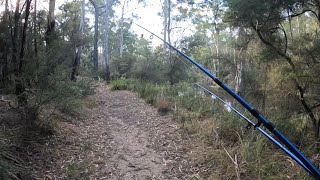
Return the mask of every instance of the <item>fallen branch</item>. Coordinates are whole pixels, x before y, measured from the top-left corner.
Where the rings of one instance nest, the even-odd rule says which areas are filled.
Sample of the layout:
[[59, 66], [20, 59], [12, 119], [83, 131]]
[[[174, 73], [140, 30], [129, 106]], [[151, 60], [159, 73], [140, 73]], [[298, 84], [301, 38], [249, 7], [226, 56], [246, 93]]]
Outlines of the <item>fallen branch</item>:
[[232, 157], [229, 153], [225, 148], [226, 147], [223, 147], [225, 151], [235, 166], [234, 165], [237, 177], [237, 180], [240, 180], [240, 173], [239, 169], [241, 169], [239, 167], [237, 155], [236, 153], [234, 158], [232, 158]]

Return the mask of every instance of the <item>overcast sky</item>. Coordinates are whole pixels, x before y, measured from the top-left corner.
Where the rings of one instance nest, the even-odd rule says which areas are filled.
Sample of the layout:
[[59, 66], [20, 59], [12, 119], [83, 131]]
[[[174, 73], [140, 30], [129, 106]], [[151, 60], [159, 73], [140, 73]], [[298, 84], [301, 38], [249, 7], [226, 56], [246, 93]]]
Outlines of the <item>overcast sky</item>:
[[[139, 18], [133, 21], [142, 26], [163, 38], [162, 32], [163, 28], [163, 18], [158, 15], [162, 10], [162, 0], [146, 0], [146, 6], [137, 3], [137, 0], [131, 0], [126, 8], [125, 13], [126, 11], [125, 18], [131, 18], [132, 13], [136, 14]], [[185, 28], [188, 31], [184, 31], [184, 35], [190, 34], [192, 30], [190, 23], [180, 23], [179, 25], [175, 24], [172, 24], [172, 27], [178, 26], [181, 28], [175, 28], [172, 32], [171, 37], [173, 43], [179, 38], [181, 38], [182, 32]], [[135, 25], [132, 25], [132, 29], [135, 33], [139, 35], [144, 34], [144, 38], [146, 38], [152, 41], [154, 45], [158, 45], [162, 42], [156, 38], [150, 38], [150, 34], [142, 29]], [[48, 9], [48, 1], [42, 0], [38, 0], [38, 8]], [[72, 0], [56, 0], [56, 9], [66, 2]], [[116, 11], [116, 15], [119, 17], [121, 16], [121, 10], [120, 6], [112, 7]], [[4, 4], [0, 6], [0, 11], [4, 11]], [[12, 1], [8, 1], [12, 3], [10, 9], [14, 9], [14, 5]], [[86, 16], [93, 19], [93, 15], [86, 14]], [[173, 15], [178, 12], [173, 11], [172, 13]], [[86, 0], [86, 3], [90, 1]], [[122, 1], [124, 0], [119, 0]]]
[[[131, 0], [128, 4], [125, 9], [125, 18], [131, 18], [132, 14], [135, 14], [140, 18], [133, 21], [153, 32], [161, 37], [162, 37], [162, 26], [163, 21], [162, 19], [158, 14], [158, 13], [163, 10], [161, 8], [161, 4], [160, 0], [146, 0], [145, 6], [142, 5], [144, 4], [139, 4], [138, 5], [137, 0]], [[135, 25], [132, 25], [132, 29], [135, 33], [139, 35], [144, 34], [144, 37], [148, 39], [150, 36], [150, 34], [142, 29]], [[112, 8], [116, 11], [116, 15], [119, 19], [121, 15], [121, 8], [120, 6], [116, 6]], [[57, 8], [66, 2], [71, 0], [57, 0], [56, 3], [56, 8]], [[157, 45], [161, 43], [161, 41], [155, 38], [149, 40], [152, 40], [154, 45]], [[86, 0], [86, 3], [90, 1]], [[119, 0], [122, 1], [124, 0]]]

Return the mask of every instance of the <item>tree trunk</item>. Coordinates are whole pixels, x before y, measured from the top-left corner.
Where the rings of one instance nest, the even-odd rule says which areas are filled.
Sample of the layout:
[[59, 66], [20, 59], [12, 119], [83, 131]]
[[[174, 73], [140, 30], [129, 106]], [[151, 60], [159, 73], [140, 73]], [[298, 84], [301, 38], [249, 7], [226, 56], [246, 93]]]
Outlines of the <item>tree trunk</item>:
[[124, 18], [124, 14], [125, 6], [127, 2], [127, 0], [124, 0], [122, 6], [122, 10], [120, 22], [120, 28], [119, 43], [119, 57], [122, 58], [123, 54], [123, 32]]
[[[165, 34], [167, 34], [166, 38], [167, 38], [169, 44], [171, 44], [171, 0], [165, 0], [164, 12], [165, 16], [164, 30]], [[175, 70], [176, 62], [173, 61], [172, 58], [171, 48], [170, 47], [168, 48], [169, 56], [169, 60], [168, 62], [170, 66], [169, 66], [171, 70], [170, 70], [172, 73], [170, 73], [170, 84], [172, 84], [176, 81], [174, 75], [176, 73], [173, 73]], [[166, 52], [166, 48], [164, 48], [164, 52]], [[168, 46], [165, 45], [164, 47], [168, 47]]]
[[18, 66], [16, 70], [17, 70], [15, 74], [16, 76], [15, 82], [16, 84], [15, 86], [16, 94], [18, 98], [18, 103], [21, 105], [26, 105], [27, 103], [27, 95], [25, 92], [25, 81], [22, 76], [22, 74], [24, 70], [25, 61], [24, 58], [25, 47], [26, 39], [26, 33], [28, 25], [28, 20], [30, 12], [31, 0], [27, 0], [26, 2], [26, 6], [24, 22], [22, 33], [21, 41], [21, 45], [19, 57], [19, 61], [17, 62], [17, 66]]
[[[217, 57], [213, 59], [213, 69], [216, 76], [217, 77], [219, 78], [220, 77], [219, 74], [219, 57], [220, 53], [219, 52], [219, 48], [218, 41], [216, 37], [214, 37], [214, 39], [215, 45], [214, 43], [215, 49], [215, 54], [213, 56], [213, 57]], [[214, 51], [212, 51], [213, 53], [214, 53]]]
[[235, 92], [239, 95], [243, 97], [244, 97], [245, 93], [245, 83], [244, 78], [245, 80], [246, 55], [247, 49], [250, 41], [250, 37], [246, 34], [245, 30], [241, 28], [239, 31], [239, 36], [237, 40], [240, 44], [239, 45], [240, 48], [238, 50], [239, 52], [237, 60], [235, 61], [236, 67], [236, 76], [235, 80], [236, 80]]
[[[167, 41], [167, 35], [166, 37], [167, 33], [167, 26], [168, 20], [167, 22], [168, 16], [168, 5], [167, 0], [164, 0], [164, 5], [163, 9], [164, 15], [163, 30], [163, 34], [164, 32], [163, 37], [164, 41]], [[164, 44], [164, 52], [166, 52], [166, 48], [165, 47], [167, 47], [167, 45], [165, 42]]]
[[[37, 34], [38, 36], [37, 29], [37, 0], [34, 0], [34, 10], [33, 23], [34, 27], [33, 25], [34, 37], [34, 49], [35, 55], [36, 57], [38, 53], [37, 40]], [[38, 68], [38, 64], [37, 62], [37, 66]]]
[[5, 0], [5, 12], [4, 10], [3, 20], [7, 22], [8, 20], [8, 13], [9, 15], [8, 6], [8, 0]]
[[99, 10], [95, 1], [91, 0], [89, 0], [93, 6], [94, 8], [95, 13], [94, 30], [94, 51], [93, 55], [94, 69], [96, 73], [98, 70], [98, 35], [99, 31], [98, 27], [99, 19]]
[[267, 90], [267, 81], [268, 83], [267, 79], [268, 81], [267, 77], [268, 78], [267, 74], [268, 70], [268, 64], [265, 65], [264, 76], [263, 91], [262, 106], [262, 110], [265, 115], [266, 113], [266, 106], [267, 92], [266, 94]]
[[81, 57], [82, 53], [83, 41], [84, 27], [85, 9], [85, 0], [82, 0], [81, 5], [81, 15], [79, 31], [79, 41], [77, 45], [76, 44], [75, 53], [76, 53], [75, 57], [72, 71], [71, 78], [72, 81], [76, 81], [76, 76], [78, 75], [78, 71], [80, 64]]
[[[167, 36], [169, 44], [171, 44], [171, 36], [170, 38], [171, 34], [171, 0], [167, 0], [167, 5], [168, 3], [167, 8]], [[169, 63], [172, 64], [171, 52], [171, 48], [169, 48]]]
[[105, 79], [108, 83], [110, 81], [110, 77], [109, 60], [109, 28], [109, 0], [105, 0], [105, 7], [106, 11], [105, 18], [105, 22], [104, 39], [104, 51], [105, 67]]
[[[3, 86], [7, 85], [8, 83], [8, 67], [8, 62], [9, 46], [9, 42], [7, 38], [4, 41], [4, 47], [3, 62], [3, 66], [1, 71], [2, 73], [2, 80]], [[9, 13], [8, 8], [8, 0], [6, 0], [5, 3], [5, 9], [3, 17], [3, 23], [7, 26], [9, 23], [8, 17]], [[6, 33], [9, 35], [9, 29]]]
[[94, 67], [95, 71], [98, 71], [98, 61], [99, 63], [98, 56], [98, 39], [99, 29], [98, 25], [99, 19], [99, 12], [97, 8], [95, 8], [95, 18], [94, 33]]
[[46, 39], [45, 38], [46, 42], [46, 45], [49, 46], [52, 42], [54, 34], [55, 28], [55, 19], [54, 15], [55, 5], [55, 0], [49, 0], [49, 11], [47, 19], [48, 20], [47, 22]]
[[[215, 50], [212, 50], [213, 53], [216, 53], [212, 55], [215, 57], [217, 57], [213, 59], [213, 70], [217, 78], [221, 77], [219, 75], [219, 54], [220, 56], [219, 47], [220, 47], [219, 44], [219, 38], [220, 32], [218, 28], [216, 22], [214, 25], [212, 36], [214, 42]], [[214, 16], [214, 20], [215, 22], [218, 21], [218, 10], [216, 11], [215, 12], [213, 16]], [[218, 5], [217, 4], [216, 9], [218, 9]]]
[[170, 33], [171, 35], [171, 0], [167, 0], [167, 34], [168, 41], [171, 45]]
[[245, 59], [244, 61], [243, 57], [239, 57], [241, 58], [237, 61], [239, 62], [235, 62], [236, 64], [236, 68], [235, 85], [235, 92], [239, 95], [243, 97], [244, 93], [244, 75]]
[[12, 58], [13, 70], [16, 76], [18, 75], [18, 47], [17, 43], [18, 33], [20, 14], [19, 10], [20, 6], [20, 0], [16, 0], [16, 4], [14, 16], [14, 24], [12, 40]]
[[26, 39], [26, 33], [28, 26], [28, 18], [29, 18], [31, 2], [33, 0], [27, 0], [26, 5], [25, 16], [23, 28], [22, 34], [21, 45], [20, 53], [19, 58], [20, 62], [19, 63], [19, 71], [21, 74], [24, 70], [25, 61], [24, 58], [25, 47]]

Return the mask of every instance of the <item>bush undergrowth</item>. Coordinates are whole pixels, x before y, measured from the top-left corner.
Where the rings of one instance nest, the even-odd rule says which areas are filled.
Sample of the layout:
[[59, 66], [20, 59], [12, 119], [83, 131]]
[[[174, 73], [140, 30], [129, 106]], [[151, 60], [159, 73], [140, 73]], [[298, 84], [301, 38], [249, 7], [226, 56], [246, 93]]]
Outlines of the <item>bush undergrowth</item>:
[[69, 75], [70, 74], [68, 70], [60, 69], [44, 77], [39, 77], [38, 82], [26, 91], [28, 95], [27, 104], [20, 106], [12, 100], [13, 102], [9, 108], [9, 105], [3, 105], [0, 109], [1, 114], [0, 121], [3, 131], [0, 131], [0, 179], [23, 179], [18, 176], [29, 176], [27, 177], [22, 177], [28, 179], [31, 174], [29, 174], [25, 160], [25, 156], [29, 156], [24, 153], [20, 149], [24, 148], [30, 144], [37, 144], [45, 138], [53, 134], [55, 130], [56, 117], [54, 113], [64, 113], [70, 115], [79, 111], [78, 108], [84, 105], [82, 98], [92, 92], [92, 88], [93, 78], [79, 77], [77, 82], [71, 81]]
[[[288, 157], [286, 156], [264, 137], [253, 130], [253, 128], [249, 129], [246, 128], [247, 124], [237, 115], [227, 111], [222, 104], [216, 102], [186, 82], [182, 82], [171, 85], [168, 83], [156, 84], [151, 82], [134, 79], [129, 79], [122, 78], [113, 81], [111, 85], [112, 90], [130, 90], [135, 92], [148, 103], [154, 105], [160, 112], [164, 108], [168, 111], [168, 107], [173, 114], [176, 120], [182, 124], [182, 128], [188, 133], [195, 133], [206, 142], [210, 145], [214, 145], [218, 150], [212, 155], [217, 158], [220, 173], [226, 173], [228, 177], [236, 178], [235, 174], [244, 179], [252, 179], [256, 178], [261, 179], [269, 178], [284, 179], [289, 177], [300, 179], [308, 179], [305, 173], [295, 163], [288, 161]], [[238, 172], [235, 172], [235, 163], [229, 157], [236, 158], [237, 162]], [[294, 129], [291, 128], [290, 131], [294, 135]], [[287, 126], [279, 123], [282, 127]], [[164, 105], [159, 105], [159, 101]]]

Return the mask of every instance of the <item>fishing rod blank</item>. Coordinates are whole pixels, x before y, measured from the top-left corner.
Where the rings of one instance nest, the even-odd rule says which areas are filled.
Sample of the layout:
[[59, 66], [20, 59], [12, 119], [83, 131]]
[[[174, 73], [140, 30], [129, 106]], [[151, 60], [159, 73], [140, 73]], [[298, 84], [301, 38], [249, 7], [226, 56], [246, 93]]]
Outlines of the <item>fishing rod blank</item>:
[[313, 176], [318, 179], [320, 179], [320, 172], [302, 152], [300, 152], [298, 148], [292, 143], [291, 143], [289, 139], [284, 135], [270, 122], [252, 106], [241, 97], [225, 84], [212, 74], [206, 69], [204, 67], [188, 56], [183, 52], [172, 45], [147, 29], [135, 23], [134, 24], [141, 28], [150, 33], [162, 41], [181, 55], [188, 60], [194, 65], [197, 67], [208, 76], [222, 88], [226, 91], [234, 98], [252, 114], [258, 121], [254, 126], [254, 127], [258, 127], [262, 124], [281, 141], [299, 160], [311, 171]]
[[[299, 158], [298, 158], [282, 144], [265, 131], [260, 127], [256, 127], [255, 129], [257, 129], [259, 131], [271, 141], [280, 148], [293, 159], [301, 166], [307, 171], [314, 176], [312, 172], [306, 167], [304, 163], [301, 162]], [[256, 124], [238, 110], [235, 108], [230, 104], [218, 96], [208, 89], [201, 85], [197, 83], [194, 84], [196, 85], [204, 90], [209, 94], [210, 94], [213, 99], [217, 99], [221, 102], [227, 106], [246, 121], [247, 122], [249, 126], [253, 126]]]

